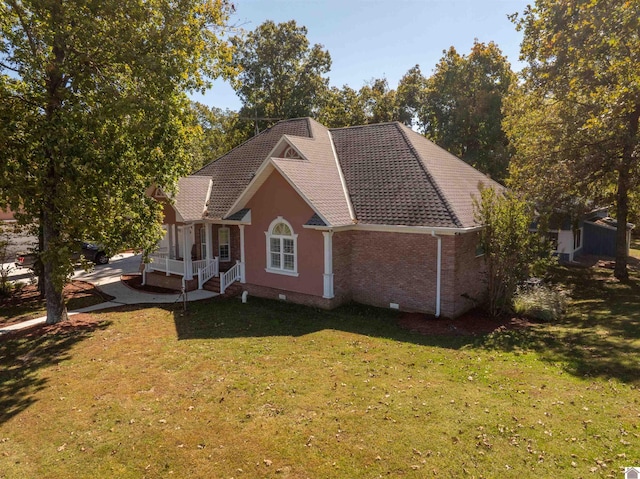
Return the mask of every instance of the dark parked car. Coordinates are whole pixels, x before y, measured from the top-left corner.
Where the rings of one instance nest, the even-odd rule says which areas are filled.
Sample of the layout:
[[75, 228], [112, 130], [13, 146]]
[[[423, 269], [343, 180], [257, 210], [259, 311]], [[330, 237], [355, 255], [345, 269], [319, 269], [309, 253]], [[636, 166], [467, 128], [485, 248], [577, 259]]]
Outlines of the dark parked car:
[[[107, 255], [104, 250], [95, 245], [90, 243], [82, 242], [80, 245], [80, 251], [73, 254], [72, 259], [79, 260], [82, 255], [87, 260], [100, 265], [108, 263], [110, 258]], [[28, 268], [33, 269], [36, 258], [34, 252], [16, 252], [15, 264], [17, 268]]]

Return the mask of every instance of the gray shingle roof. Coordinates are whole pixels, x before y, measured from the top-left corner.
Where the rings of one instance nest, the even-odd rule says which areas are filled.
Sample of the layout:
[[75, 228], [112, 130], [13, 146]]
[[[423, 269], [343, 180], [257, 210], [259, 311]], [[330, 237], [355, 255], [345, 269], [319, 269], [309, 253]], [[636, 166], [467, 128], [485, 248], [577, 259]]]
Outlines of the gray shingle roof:
[[396, 123], [407, 140], [413, 147], [420, 161], [441, 193], [449, 208], [453, 213], [458, 222], [464, 227], [477, 226], [474, 218], [473, 197], [479, 198], [480, 187], [490, 187], [502, 192], [504, 187], [480, 172], [468, 164], [402, 124]]
[[232, 221], [242, 221], [246, 215], [250, 210], [249, 208], [243, 208], [225, 218], [224, 219]]
[[283, 174], [291, 181], [326, 222], [334, 226], [343, 225], [348, 225], [353, 223], [348, 207], [347, 198], [340, 179], [340, 172], [336, 158], [333, 151], [331, 137], [327, 128], [312, 119], [310, 123], [313, 139], [290, 136], [286, 138], [306, 158], [301, 160], [279, 159], [273, 159], [274, 163]]
[[447, 227], [459, 227], [463, 226], [446, 200], [442, 192], [420, 160], [412, 144], [407, 139], [398, 123], [380, 124], [331, 130], [336, 150], [355, 212], [359, 223], [395, 225]]
[[174, 208], [184, 222], [202, 220], [205, 211], [207, 199], [208, 198], [211, 179], [207, 177], [196, 177], [191, 176], [179, 179], [177, 187], [177, 193], [175, 197]]
[[316, 214], [314, 214], [305, 224], [305, 225], [310, 226], [329, 226]]
[[207, 165], [193, 175], [210, 177], [213, 181], [212, 190], [208, 208], [208, 217], [214, 219], [221, 219], [250, 182], [256, 171], [264, 161], [270, 151], [284, 134], [305, 137], [310, 137], [309, 117], [300, 119], [286, 120], [280, 122], [239, 146], [235, 148], [225, 155]]
[[[478, 195], [480, 185], [501, 189], [501, 186], [462, 161], [398, 122], [345, 128], [329, 129], [309, 118], [282, 121], [199, 170], [192, 178], [211, 178], [212, 184], [207, 213], [208, 218], [221, 219], [235, 202], [240, 209], [246, 201], [239, 199], [268, 155], [283, 137], [300, 152], [303, 158], [297, 159], [270, 158], [272, 163], [310, 203], [316, 212], [308, 224], [315, 226], [339, 226], [354, 223], [349, 208], [351, 202], [356, 222], [367, 224], [460, 228], [475, 226], [473, 211], [473, 197]], [[341, 173], [348, 192], [347, 198], [341, 181]]]

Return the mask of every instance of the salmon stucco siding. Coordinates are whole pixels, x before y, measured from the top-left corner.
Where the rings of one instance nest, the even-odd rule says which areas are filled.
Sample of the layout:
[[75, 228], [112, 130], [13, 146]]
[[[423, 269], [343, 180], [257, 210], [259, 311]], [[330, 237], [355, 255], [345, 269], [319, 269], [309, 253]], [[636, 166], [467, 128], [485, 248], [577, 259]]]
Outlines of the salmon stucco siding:
[[[246, 207], [251, 209], [252, 223], [245, 228], [246, 282], [254, 285], [317, 296], [323, 296], [324, 248], [322, 232], [302, 227], [314, 213], [313, 209], [308, 205], [278, 172], [274, 171], [248, 202]], [[280, 216], [291, 225], [294, 235], [296, 235], [297, 277], [267, 271], [267, 256], [266, 235], [272, 223]]]
[[169, 201], [165, 199], [160, 199], [163, 206], [163, 224], [177, 224], [176, 215], [175, 211]]

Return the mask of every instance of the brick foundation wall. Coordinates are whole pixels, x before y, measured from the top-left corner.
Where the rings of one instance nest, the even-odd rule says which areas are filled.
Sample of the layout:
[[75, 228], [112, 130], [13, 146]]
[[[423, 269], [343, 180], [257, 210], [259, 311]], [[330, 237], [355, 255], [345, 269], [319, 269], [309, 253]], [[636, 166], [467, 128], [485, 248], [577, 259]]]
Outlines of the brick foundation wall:
[[[337, 301], [341, 303], [349, 300], [380, 307], [389, 308], [391, 303], [397, 303], [402, 311], [414, 311], [434, 314], [436, 307], [437, 255], [437, 239], [428, 234], [419, 234], [352, 231], [334, 234], [334, 286]], [[476, 257], [476, 247], [479, 239], [478, 232], [454, 235], [441, 235], [442, 247], [440, 315], [444, 317], [456, 317], [477, 305], [486, 297], [483, 256]]]
[[[182, 277], [175, 275], [166, 276], [166, 274], [161, 272], [146, 273], [146, 284], [153, 286], [166, 288], [180, 291], [182, 287]], [[185, 282], [187, 292], [188, 291], [192, 291], [198, 288], [198, 281], [197, 278], [190, 280]]]
[[457, 300], [455, 308], [456, 316], [484, 302], [487, 296], [486, 268], [483, 255], [476, 256], [477, 246], [480, 240], [480, 234], [476, 232], [457, 236], [456, 241], [458, 244], [456, 260], [456, 288]]
[[351, 255], [354, 232], [349, 231], [334, 233], [332, 237], [333, 268], [334, 278], [334, 294], [335, 298], [340, 304], [348, 302], [352, 300], [351, 275]]
[[443, 261], [441, 283], [441, 315], [448, 317], [456, 317], [481, 303], [486, 296], [486, 283], [484, 274], [485, 268], [483, 256], [476, 256], [476, 247], [480, 239], [477, 231], [453, 236], [442, 236], [442, 257]]
[[287, 297], [285, 301], [323, 309], [332, 309], [342, 304], [337, 298], [327, 299], [317, 296], [301, 293], [277, 289], [259, 285], [250, 284], [241, 284], [242, 290], [248, 292], [249, 297], [254, 296], [262, 298], [278, 300], [281, 293]]
[[436, 275], [436, 239], [427, 234], [404, 234], [381, 232], [356, 231], [351, 234], [351, 289], [352, 299], [357, 302], [387, 308], [393, 303], [398, 304], [401, 310], [435, 313]]

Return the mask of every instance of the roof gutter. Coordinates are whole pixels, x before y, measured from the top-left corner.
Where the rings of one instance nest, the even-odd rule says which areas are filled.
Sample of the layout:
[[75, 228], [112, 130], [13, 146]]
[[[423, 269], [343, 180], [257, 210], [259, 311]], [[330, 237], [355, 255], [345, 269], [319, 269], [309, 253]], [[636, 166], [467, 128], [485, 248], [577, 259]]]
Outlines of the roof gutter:
[[369, 224], [358, 223], [351, 225], [329, 225], [325, 226], [309, 225], [303, 225], [304, 228], [323, 230], [331, 229], [336, 232], [341, 231], [351, 231], [355, 230], [368, 231], [399, 233], [428, 234], [434, 233], [444, 235], [451, 235], [468, 233], [482, 230], [485, 226], [459, 227], [440, 227], [418, 226], [395, 225]]

